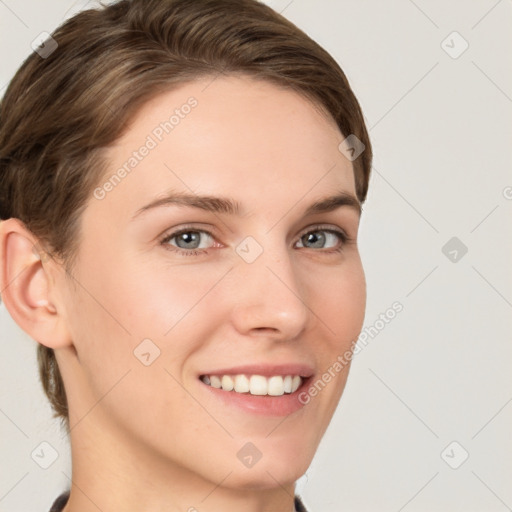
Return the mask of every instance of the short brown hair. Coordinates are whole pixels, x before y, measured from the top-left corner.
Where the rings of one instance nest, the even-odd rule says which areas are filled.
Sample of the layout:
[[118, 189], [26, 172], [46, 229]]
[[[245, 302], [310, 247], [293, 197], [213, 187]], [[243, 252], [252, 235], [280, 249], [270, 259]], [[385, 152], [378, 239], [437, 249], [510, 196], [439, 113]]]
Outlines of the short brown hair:
[[[366, 199], [372, 159], [372, 150], [361, 109], [344, 73], [332, 56], [292, 23], [269, 7], [255, 0], [123, 0], [100, 9], [83, 11], [67, 21], [52, 34], [59, 47], [44, 59], [35, 52], [27, 58], [11, 81], [0, 105], [0, 219], [19, 218], [38, 239], [47, 252], [63, 261], [67, 270], [71, 269], [79, 245], [80, 216], [93, 190], [106, 170], [102, 151], [122, 135], [129, 121], [143, 104], [160, 92], [204, 76], [241, 73], [286, 87], [308, 98], [333, 118], [344, 137], [354, 134], [365, 146], [363, 153], [353, 161], [357, 197], [361, 203]], [[38, 358], [41, 382], [55, 413], [69, 427], [67, 398], [53, 349], [38, 345]]]

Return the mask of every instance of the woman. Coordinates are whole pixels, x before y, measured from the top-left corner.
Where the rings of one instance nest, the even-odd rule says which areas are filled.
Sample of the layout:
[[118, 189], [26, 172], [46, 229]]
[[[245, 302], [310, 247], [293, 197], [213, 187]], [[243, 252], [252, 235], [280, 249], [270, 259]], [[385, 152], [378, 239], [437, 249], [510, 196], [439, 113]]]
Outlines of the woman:
[[364, 275], [357, 246], [357, 232], [371, 167], [371, 147], [361, 110], [342, 70], [328, 54], [299, 29], [266, 6], [252, 0], [132, 0], [80, 13], [60, 27], [37, 53], [28, 58], [9, 85], [0, 110], [0, 284], [3, 302], [16, 322], [37, 342], [41, 379], [48, 398], [71, 438], [72, 483], [50, 509], [67, 512], [96, 510], [305, 511], [294, 482], [305, 473], [336, 408], [346, 383], [353, 345], [363, 324], [366, 294]]

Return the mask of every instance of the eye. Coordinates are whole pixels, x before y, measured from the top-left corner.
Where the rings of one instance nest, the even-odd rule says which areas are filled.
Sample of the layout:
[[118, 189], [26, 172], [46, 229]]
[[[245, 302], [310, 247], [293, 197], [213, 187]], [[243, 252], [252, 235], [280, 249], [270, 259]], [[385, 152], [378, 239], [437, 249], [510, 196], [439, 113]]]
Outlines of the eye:
[[331, 253], [334, 252], [340, 252], [349, 240], [348, 236], [343, 231], [331, 228], [328, 229], [319, 227], [311, 230], [301, 236], [298, 243], [302, 244], [300, 248], [327, 249], [331, 249], [323, 252]]
[[182, 255], [190, 255], [207, 254], [206, 249], [211, 247], [208, 243], [208, 239], [213, 240], [213, 236], [207, 231], [195, 229], [185, 228], [179, 231], [168, 234], [159, 242], [168, 249], [176, 252]]
[[[189, 226], [166, 235], [160, 240], [160, 244], [167, 249], [184, 256], [196, 256], [208, 254], [208, 249], [213, 247], [212, 243], [214, 239], [213, 235], [207, 231], [199, 229], [193, 229]], [[316, 226], [302, 234], [296, 244], [296, 247], [303, 249], [323, 249], [319, 253], [339, 253], [350, 240], [346, 233], [338, 229]]]

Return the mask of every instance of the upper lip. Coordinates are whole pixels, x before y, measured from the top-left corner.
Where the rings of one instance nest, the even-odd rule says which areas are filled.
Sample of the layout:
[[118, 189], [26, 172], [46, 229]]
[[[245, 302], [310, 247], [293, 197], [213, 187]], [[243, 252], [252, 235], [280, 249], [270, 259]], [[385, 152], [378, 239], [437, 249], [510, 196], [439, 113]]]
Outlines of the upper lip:
[[287, 364], [270, 365], [266, 364], [258, 364], [244, 365], [227, 368], [221, 368], [203, 372], [201, 375], [236, 375], [240, 374], [253, 375], [259, 375], [268, 377], [275, 376], [297, 375], [306, 378], [311, 377], [314, 373], [313, 369], [309, 364], [293, 363]]

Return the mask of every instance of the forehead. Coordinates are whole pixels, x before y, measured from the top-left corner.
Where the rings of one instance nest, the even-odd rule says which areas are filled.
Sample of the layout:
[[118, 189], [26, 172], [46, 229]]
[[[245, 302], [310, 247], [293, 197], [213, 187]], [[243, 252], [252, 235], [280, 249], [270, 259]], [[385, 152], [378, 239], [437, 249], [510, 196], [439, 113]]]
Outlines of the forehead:
[[169, 189], [234, 197], [251, 208], [268, 207], [280, 201], [298, 201], [307, 194], [311, 199], [331, 193], [334, 189], [355, 193], [352, 163], [337, 150], [343, 137], [332, 118], [324, 114], [312, 102], [295, 92], [262, 80], [241, 76], [223, 76], [198, 79], [158, 95], [145, 104], [132, 120], [126, 132], [107, 152], [109, 167], [101, 186], [117, 173], [121, 178], [113, 180], [103, 205], [108, 201], [115, 211], [127, 210], [130, 202], [132, 212], [144, 202]]

